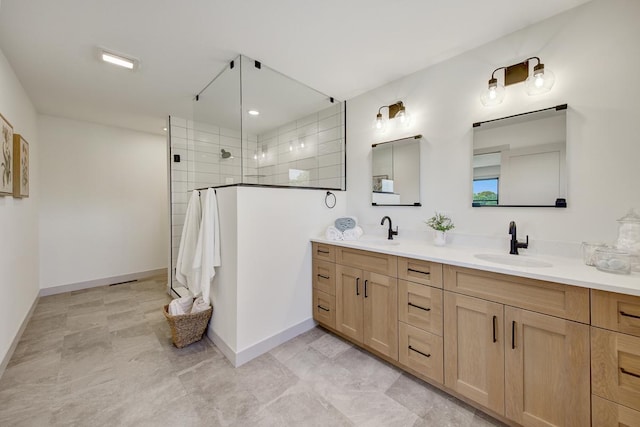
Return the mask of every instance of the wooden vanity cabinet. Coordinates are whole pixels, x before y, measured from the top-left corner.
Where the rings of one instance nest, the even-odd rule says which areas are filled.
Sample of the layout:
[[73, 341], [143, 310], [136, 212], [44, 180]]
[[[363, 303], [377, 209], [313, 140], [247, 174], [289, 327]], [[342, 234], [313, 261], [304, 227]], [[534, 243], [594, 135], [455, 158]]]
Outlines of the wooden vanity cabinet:
[[380, 273], [390, 272], [395, 274], [396, 268], [396, 257], [385, 255], [345, 248], [337, 248], [336, 281], [336, 330], [354, 341], [394, 360], [398, 360], [398, 349], [397, 278]]
[[331, 245], [327, 245], [312, 243], [312, 279], [313, 291], [312, 295], [313, 301], [313, 318], [318, 322], [330, 328], [335, 328], [336, 322], [336, 308], [335, 310], [336, 299], [335, 294], [336, 266], [332, 260], [335, 260], [335, 247]]
[[[449, 266], [445, 266], [445, 326], [444, 330], [445, 352], [445, 386], [524, 426], [584, 426], [590, 424], [589, 343], [589, 325], [545, 314], [562, 312], [568, 316], [582, 318], [589, 309], [588, 300], [581, 292], [588, 289], [562, 289], [570, 286], [544, 282], [529, 280], [520, 281], [516, 277]], [[579, 301], [567, 301], [565, 296], [576, 294]], [[540, 312], [524, 309], [536, 307]], [[518, 298], [518, 293], [531, 298]], [[518, 283], [510, 288], [507, 283]], [[478, 293], [486, 298], [477, 298]]]

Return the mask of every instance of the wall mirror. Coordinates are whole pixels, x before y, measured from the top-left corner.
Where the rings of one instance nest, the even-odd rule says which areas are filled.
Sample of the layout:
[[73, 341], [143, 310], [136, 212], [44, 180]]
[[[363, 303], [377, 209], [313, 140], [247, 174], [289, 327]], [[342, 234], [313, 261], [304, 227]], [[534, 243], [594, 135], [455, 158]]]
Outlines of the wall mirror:
[[420, 148], [421, 134], [410, 137], [376, 144], [372, 144], [372, 206], [421, 206], [420, 199]]
[[545, 109], [473, 124], [473, 150], [472, 169], [473, 207], [566, 207], [566, 116], [567, 104]]

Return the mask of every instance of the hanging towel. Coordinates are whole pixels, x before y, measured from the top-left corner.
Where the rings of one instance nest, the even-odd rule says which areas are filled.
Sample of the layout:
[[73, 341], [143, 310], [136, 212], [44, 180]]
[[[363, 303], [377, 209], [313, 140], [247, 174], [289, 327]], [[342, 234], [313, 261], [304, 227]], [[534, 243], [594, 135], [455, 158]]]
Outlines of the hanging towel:
[[220, 255], [220, 246], [219, 223], [216, 193], [212, 187], [206, 190], [202, 207], [202, 216], [193, 265], [193, 269], [200, 269], [200, 279], [193, 290], [195, 296], [202, 295], [204, 301], [210, 302], [210, 283], [215, 275], [215, 267], [221, 266]]
[[184, 286], [191, 289], [199, 280], [199, 270], [195, 270], [193, 267], [201, 220], [201, 206], [200, 197], [198, 191], [194, 190], [188, 203], [177, 257], [176, 268], [176, 279]]

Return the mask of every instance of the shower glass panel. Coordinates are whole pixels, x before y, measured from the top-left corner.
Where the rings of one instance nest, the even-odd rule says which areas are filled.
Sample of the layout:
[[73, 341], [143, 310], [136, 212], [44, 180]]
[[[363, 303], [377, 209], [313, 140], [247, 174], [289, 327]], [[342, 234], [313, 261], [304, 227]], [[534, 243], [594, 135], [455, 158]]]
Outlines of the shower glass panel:
[[[170, 118], [172, 237], [172, 288], [180, 293], [180, 285], [175, 278], [175, 266], [189, 193], [194, 189], [232, 185], [250, 185], [345, 190], [345, 103], [332, 98], [288, 77], [253, 59], [241, 55], [228, 63], [194, 99], [192, 118]], [[180, 155], [180, 161], [176, 161], [175, 154]]]

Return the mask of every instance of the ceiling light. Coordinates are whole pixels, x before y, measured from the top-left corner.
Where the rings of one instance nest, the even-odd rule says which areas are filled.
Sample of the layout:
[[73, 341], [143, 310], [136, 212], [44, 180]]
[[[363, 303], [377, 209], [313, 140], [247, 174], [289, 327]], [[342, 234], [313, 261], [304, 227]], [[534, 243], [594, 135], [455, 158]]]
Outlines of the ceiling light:
[[[517, 83], [525, 82], [526, 91], [528, 95], [535, 95], [547, 92], [551, 89], [555, 81], [555, 76], [551, 71], [547, 70], [538, 57], [531, 57], [520, 63], [504, 67], [500, 67], [494, 70], [488, 83], [487, 89], [481, 94], [481, 101], [483, 105], [488, 106], [498, 105], [502, 102], [505, 96], [505, 87]], [[495, 73], [504, 69], [504, 85], [499, 84]], [[538, 63], [533, 68], [533, 72], [529, 73], [529, 61], [535, 59]]]
[[248, 110], [248, 114], [253, 116], [257, 116], [261, 113], [259, 111], [255, 110]]
[[101, 59], [106, 62], [126, 68], [132, 71], [136, 66], [137, 60], [132, 59], [103, 50], [101, 52]]

